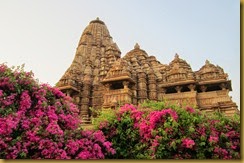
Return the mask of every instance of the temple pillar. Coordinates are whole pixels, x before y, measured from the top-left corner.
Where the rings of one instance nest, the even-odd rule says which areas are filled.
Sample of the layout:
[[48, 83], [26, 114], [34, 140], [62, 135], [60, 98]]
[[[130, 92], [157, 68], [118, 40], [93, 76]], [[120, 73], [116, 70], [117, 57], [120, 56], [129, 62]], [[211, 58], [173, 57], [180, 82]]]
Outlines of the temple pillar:
[[111, 84], [110, 83], [106, 83], [104, 86], [106, 91], [109, 91], [110, 89]]
[[137, 101], [141, 103], [144, 102], [147, 98], [147, 87], [146, 83], [147, 83], [146, 79], [146, 75], [145, 72], [139, 72], [138, 75], [138, 100], [140, 101]]
[[149, 94], [148, 96], [150, 100], [155, 100], [156, 102], [157, 98], [157, 89], [156, 80], [156, 76], [152, 71], [148, 76], [149, 80], [148, 78], [148, 86]]
[[176, 86], [175, 88], [178, 94], [179, 92], [180, 94], [182, 87], [182, 86]]
[[189, 86], [188, 84], [188, 87], [192, 93], [194, 91], [196, 86], [194, 84], [190, 84]]
[[226, 83], [221, 83], [220, 86], [222, 90], [226, 90]]
[[129, 82], [127, 81], [123, 81], [123, 83], [124, 89], [128, 89]]
[[137, 89], [136, 85], [133, 85], [132, 88], [132, 103], [135, 105], [137, 105], [137, 92], [136, 87]]
[[86, 79], [88, 80], [84, 81], [83, 85], [83, 89], [81, 93], [82, 97], [81, 102], [81, 116], [84, 122], [85, 123], [89, 123], [90, 119], [89, 109], [91, 97], [91, 90], [90, 77], [89, 75], [85, 75], [85, 79]]
[[200, 88], [200, 89], [202, 92], [206, 92], [207, 88], [205, 85], [201, 85]]

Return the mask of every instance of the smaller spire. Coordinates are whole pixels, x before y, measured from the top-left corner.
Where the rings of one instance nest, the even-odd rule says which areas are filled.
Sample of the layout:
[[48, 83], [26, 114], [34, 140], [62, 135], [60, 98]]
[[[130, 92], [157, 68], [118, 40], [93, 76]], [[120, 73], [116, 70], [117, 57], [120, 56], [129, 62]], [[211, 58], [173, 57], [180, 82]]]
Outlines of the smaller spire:
[[140, 49], [140, 47], [138, 43], [136, 43], [134, 47], [134, 49]]
[[210, 64], [209, 60], [206, 60], [205, 63], [205, 65], [209, 65]]
[[176, 52], [175, 57], [175, 59], [179, 59], [179, 56]]
[[95, 18], [97, 19], [91, 21], [90, 24], [93, 23], [99, 23], [105, 25], [105, 23], [98, 18], [100, 17]]

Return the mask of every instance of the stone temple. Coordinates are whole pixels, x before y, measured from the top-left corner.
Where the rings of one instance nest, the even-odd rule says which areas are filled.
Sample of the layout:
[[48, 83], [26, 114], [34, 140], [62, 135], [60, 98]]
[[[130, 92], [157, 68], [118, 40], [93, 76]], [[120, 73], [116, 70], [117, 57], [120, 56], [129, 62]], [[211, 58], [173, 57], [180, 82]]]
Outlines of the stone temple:
[[181, 105], [188, 105], [195, 106], [199, 109], [209, 112], [216, 111], [223, 112], [228, 115], [232, 115], [238, 111], [236, 103], [234, 103], [229, 95], [229, 91], [232, 91], [231, 82], [228, 78], [228, 76], [221, 67], [215, 65], [206, 60], [205, 64], [198, 71], [193, 71], [190, 65], [177, 54], [169, 64], [162, 64], [153, 56], [148, 55], [146, 51], [140, 48], [139, 44], [135, 44], [134, 48], [121, 58], [121, 52], [118, 46], [113, 40], [104, 22], [98, 19], [90, 22], [83, 32], [80, 39], [74, 59], [70, 66], [58, 82], [57, 87], [63, 92], [74, 99], [74, 101], [80, 109], [83, 120], [89, 121], [91, 114], [90, 107], [96, 110], [103, 108], [112, 108], [127, 103], [131, 103], [137, 105], [148, 99], [156, 101], [165, 100], [171, 103]]

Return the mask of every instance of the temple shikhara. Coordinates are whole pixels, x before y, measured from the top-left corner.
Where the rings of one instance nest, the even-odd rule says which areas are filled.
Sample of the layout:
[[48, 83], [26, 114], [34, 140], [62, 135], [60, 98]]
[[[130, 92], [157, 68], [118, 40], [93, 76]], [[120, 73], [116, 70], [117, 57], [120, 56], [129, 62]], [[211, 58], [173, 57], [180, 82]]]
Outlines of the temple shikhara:
[[171, 57], [174, 59], [168, 64], [163, 64], [158, 61], [155, 56], [151, 56], [136, 43], [133, 49], [127, 53], [124, 57], [121, 57], [121, 52], [118, 46], [113, 40], [104, 22], [98, 19], [90, 22], [83, 32], [81, 36], [73, 62], [58, 82], [57, 87], [63, 92], [74, 99], [74, 102], [80, 107], [82, 119], [88, 121], [91, 115], [90, 106], [94, 109], [111, 108], [128, 103], [136, 105], [148, 99], [156, 101], [166, 100], [168, 102], [175, 104], [196, 106], [198, 109], [210, 112], [215, 111], [223, 112], [228, 115], [232, 115], [238, 111], [236, 103], [234, 103], [229, 95], [229, 91], [232, 91], [231, 82], [222, 68], [217, 65], [212, 64], [210, 61], [206, 60], [204, 65], [198, 71], [193, 71], [190, 65], [177, 54]]

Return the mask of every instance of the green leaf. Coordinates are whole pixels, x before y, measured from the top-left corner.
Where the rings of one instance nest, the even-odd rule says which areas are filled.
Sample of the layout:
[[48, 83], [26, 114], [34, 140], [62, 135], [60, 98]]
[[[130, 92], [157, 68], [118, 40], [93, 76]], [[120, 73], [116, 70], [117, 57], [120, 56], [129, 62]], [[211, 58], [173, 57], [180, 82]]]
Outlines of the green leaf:
[[189, 128], [189, 132], [191, 133], [195, 132], [195, 130], [192, 126], [190, 127]]
[[175, 121], [173, 121], [172, 124], [173, 127], [178, 127], [180, 125]]
[[203, 146], [207, 145], [206, 144], [205, 142], [202, 142], [198, 145]]

